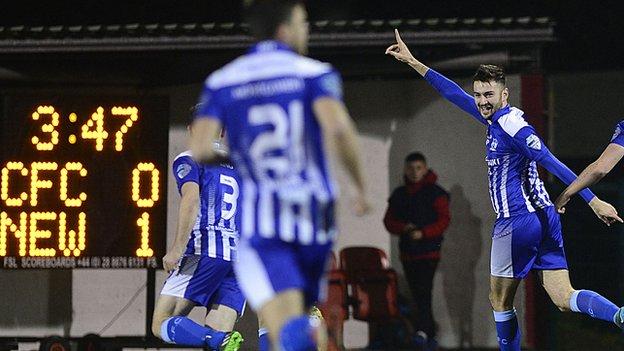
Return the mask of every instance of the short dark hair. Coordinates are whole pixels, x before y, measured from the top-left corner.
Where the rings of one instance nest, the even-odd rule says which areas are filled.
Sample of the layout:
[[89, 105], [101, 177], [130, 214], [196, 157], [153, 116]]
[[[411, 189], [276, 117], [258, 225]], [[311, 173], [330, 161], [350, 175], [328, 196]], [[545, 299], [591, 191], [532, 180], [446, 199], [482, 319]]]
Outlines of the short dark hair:
[[277, 30], [280, 25], [290, 21], [293, 10], [297, 5], [303, 5], [302, 0], [254, 0], [247, 6], [245, 18], [249, 26], [250, 34], [257, 40], [265, 40], [274, 38]]
[[504, 86], [506, 82], [505, 74], [503, 68], [499, 66], [488, 64], [483, 64], [479, 66], [479, 67], [473, 77], [473, 81], [488, 82], [494, 81], [495, 82], [500, 83]]
[[409, 154], [408, 154], [405, 159], [405, 163], [409, 163], [417, 161], [422, 161], [420, 162], [426, 163], [426, 159], [424, 155], [422, 153], [418, 152], [413, 152]]
[[202, 106], [205, 103], [200, 103], [194, 105], [189, 108], [189, 112], [187, 118], [187, 125], [192, 125], [195, 118], [199, 110]]
[[[194, 105], [189, 108], [189, 112], [187, 118], [187, 125], [188, 127], [192, 126], [194, 121], [197, 116], [198, 111], [202, 108], [205, 103], [201, 102]], [[220, 135], [222, 138], [225, 134], [225, 128], [223, 125], [221, 129]]]

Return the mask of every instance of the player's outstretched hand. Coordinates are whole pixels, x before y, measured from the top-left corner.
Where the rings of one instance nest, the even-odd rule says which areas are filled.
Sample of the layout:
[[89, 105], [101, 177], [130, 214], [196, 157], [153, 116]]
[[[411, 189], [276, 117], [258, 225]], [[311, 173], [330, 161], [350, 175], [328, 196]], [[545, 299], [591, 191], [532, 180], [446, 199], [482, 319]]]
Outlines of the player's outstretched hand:
[[395, 38], [397, 43], [390, 46], [386, 49], [385, 54], [390, 55], [402, 62], [410, 63], [416, 60], [405, 43], [403, 42], [397, 29], [395, 29]]
[[558, 212], [558, 213], [563, 214], [565, 213], [565, 207], [568, 202], [569, 202], [570, 198], [569, 196], [564, 193], [563, 193], [556, 199], [555, 204], [556, 208]]
[[359, 195], [355, 200], [353, 206], [354, 211], [357, 216], [363, 216], [370, 212], [371, 208], [371, 207], [367, 200], [365, 196]]
[[610, 204], [599, 199], [596, 197], [591, 200], [589, 204], [594, 212], [603, 222], [609, 226], [616, 221], [622, 223], [623, 221], [618, 215], [617, 210]]
[[173, 271], [177, 268], [182, 255], [177, 253], [172, 252], [168, 252], [163, 258], [163, 267], [165, 271], [169, 273]]

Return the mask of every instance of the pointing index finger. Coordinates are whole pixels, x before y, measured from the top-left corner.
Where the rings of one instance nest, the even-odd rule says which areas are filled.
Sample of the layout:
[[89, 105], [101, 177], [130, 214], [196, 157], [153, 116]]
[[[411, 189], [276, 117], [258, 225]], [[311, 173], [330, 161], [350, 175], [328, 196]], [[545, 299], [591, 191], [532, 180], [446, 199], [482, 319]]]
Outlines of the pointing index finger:
[[403, 44], [403, 42], [400, 36], [398, 29], [395, 28], [395, 36], [397, 43], [402, 44]]

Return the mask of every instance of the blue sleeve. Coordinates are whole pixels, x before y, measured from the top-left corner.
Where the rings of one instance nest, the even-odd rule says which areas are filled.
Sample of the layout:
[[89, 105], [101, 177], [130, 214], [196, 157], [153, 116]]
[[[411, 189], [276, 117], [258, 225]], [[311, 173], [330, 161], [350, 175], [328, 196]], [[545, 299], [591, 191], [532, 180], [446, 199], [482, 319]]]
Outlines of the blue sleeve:
[[181, 190], [183, 185], [188, 182], [196, 182], [199, 186], [199, 165], [189, 156], [181, 156], [176, 159], [173, 164], [172, 167], [178, 190], [181, 195]]
[[[554, 175], [567, 185], [571, 184], [578, 176], [564, 164], [554, 156], [543, 142], [537, 135], [532, 126], [527, 126], [520, 129], [513, 138], [514, 149], [529, 159], [537, 162], [549, 172]], [[585, 188], [578, 193], [586, 202], [590, 202], [595, 196], [589, 188]]]
[[217, 92], [210, 88], [206, 82], [201, 93], [195, 117], [209, 117], [218, 119], [224, 125], [223, 117], [224, 118], [223, 108], [218, 98]]
[[617, 124], [613, 135], [611, 139], [611, 143], [614, 143], [624, 147], [624, 132], [623, 134], [624, 128], [624, 121], [622, 121]]
[[327, 97], [342, 101], [343, 99], [343, 93], [342, 80], [338, 72], [332, 69], [328, 72], [312, 78], [308, 79], [306, 83], [310, 97], [310, 101], [314, 102], [317, 98]]
[[429, 69], [424, 77], [428, 83], [432, 86], [445, 98], [475, 118], [482, 124], [487, 125], [486, 120], [481, 115], [478, 110], [473, 97], [464, 91], [459, 85], [432, 69]]

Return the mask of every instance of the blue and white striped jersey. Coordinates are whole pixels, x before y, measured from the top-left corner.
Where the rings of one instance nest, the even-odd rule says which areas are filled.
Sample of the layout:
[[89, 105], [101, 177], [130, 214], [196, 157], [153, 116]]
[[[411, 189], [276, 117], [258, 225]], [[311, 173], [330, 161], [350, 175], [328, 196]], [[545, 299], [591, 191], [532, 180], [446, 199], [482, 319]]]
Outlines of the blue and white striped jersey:
[[[528, 124], [523, 117], [524, 113], [518, 108], [507, 106], [495, 111], [490, 120], [486, 120], [479, 112], [473, 97], [465, 92], [455, 83], [435, 71], [430, 69], [425, 76], [426, 80], [447, 99], [469, 114], [481, 123], [487, 126], [486, 151], [486, 162], [488, 167], [489, 191], [493, 208], [499, 218], [506, 218], [516, 215], [533, 212], [553, 205], [537, 172], [537, 163], [543, 166], [567, 185], [576, 179], [576, 175], [553, 155], [538, 136], [533, 127]], [[593, 193], [587, 188], [578, 193], [588, 202], [594, 197]]]
[[259, 237], [303, 244], [321, 244], [329, 242], [334, 234], [333, 204], [338, 192], [331, 176], [323, 145], [320, 127], [313, 113], [312, 105], [315, 100], [324, 97], [342, 100], [342, 82], [336, 71], [329, 65], [297, 54], [284, 44], [276, 41], [264, 41], [253, 46], [247, 53], [210, 75], [206, 80], [197, 117], [217, 118], [226, 129], [232, 159], [242, 178], [242, 205], [243, 213], [241, 234], [243, 238]]
[[222, 164], [217, 166], [209, 165], [201, 165], [191, 158], [191, 152], [187, 151], [178, 155], [175, 159], [172, 168], [179, 192], [185, 182], [194, 182], [199, 185], [200, 199], [200, 206], [195, 224], [190, 234], [185, 255], [199, 255], [231, 261], [236, 259], [236, 248], [240, 224], [239, 196], [240, 192], [238, 174], [230, 164]]
[[553, 205], [538, 174], [536, 161], [548, 155], [548, 150], [536, 134], [533, 128], [524, 120], [522, 111], [514, 107], [508, 106], [497, 111], [492, 117], [492, 122], [488, 127], [486, 142], [486, 161], [488, 166], [489, 190], [493, 208], [498, 217], [507, 218], [513, 215], [532, 212]]

